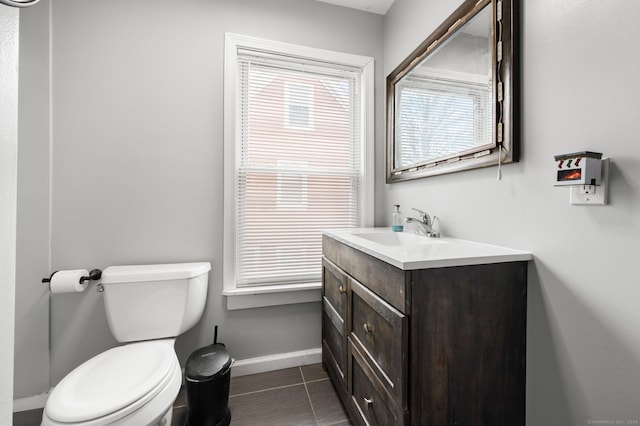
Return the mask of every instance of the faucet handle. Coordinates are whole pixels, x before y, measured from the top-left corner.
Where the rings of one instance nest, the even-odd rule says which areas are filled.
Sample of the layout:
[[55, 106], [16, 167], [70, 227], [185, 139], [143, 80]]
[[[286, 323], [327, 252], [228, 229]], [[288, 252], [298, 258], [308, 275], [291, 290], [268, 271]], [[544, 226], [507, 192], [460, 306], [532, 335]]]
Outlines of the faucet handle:
[[426, 212], [416, 208], [412, 208], [412, 210], [416, 211], [420, 216], [420, 220], [424, 223], [429, 225], [431, 222], [431, 220], [429, 216]]
[[436, 222], [438, 222], [438, 229], [439, 227], [439, 217], [434, 215], [432, 218], [432, 222], [431, 224], [433, 231], [432, 231], [430, 236], [434, 238], [440, 238], [441, 236], [440, 232], [434, 229]]

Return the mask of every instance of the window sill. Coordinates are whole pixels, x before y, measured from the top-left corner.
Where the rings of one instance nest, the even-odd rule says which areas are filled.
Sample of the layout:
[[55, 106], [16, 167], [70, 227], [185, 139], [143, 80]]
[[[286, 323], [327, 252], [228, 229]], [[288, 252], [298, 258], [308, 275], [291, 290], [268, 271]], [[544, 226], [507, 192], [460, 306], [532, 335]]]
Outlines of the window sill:
[[268, 286], [245, 288], [233, 288], [223, 290], [223, 295], [227, 297], [227, 310], [234, 310], [302, 303], [317, 302], [321, 302], [321, 283], [312, 283], [310, 284], [297, 284], [286, 286]]

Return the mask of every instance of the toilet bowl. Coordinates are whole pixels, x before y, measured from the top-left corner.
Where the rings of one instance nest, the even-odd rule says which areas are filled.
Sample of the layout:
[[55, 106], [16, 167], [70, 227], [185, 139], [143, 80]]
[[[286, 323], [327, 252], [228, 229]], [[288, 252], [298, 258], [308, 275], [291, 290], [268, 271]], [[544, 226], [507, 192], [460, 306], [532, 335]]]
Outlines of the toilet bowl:
[[69, 373], [50, 393], [43, 414], [42, 425], [60, 426], [143, 425], [157, 425], [162, 426], [171, 424], [172, 406], [179, 392], [182, 381], [182, 374], [174, 348], [175, 337], [193, 326], [200, 319], [205, 303], [210, 263], [181, 264], [110, 267], [104, 270], [102, 279], [107, 315], [112, 333], [124, 345], [110, 349], [93, 357]]

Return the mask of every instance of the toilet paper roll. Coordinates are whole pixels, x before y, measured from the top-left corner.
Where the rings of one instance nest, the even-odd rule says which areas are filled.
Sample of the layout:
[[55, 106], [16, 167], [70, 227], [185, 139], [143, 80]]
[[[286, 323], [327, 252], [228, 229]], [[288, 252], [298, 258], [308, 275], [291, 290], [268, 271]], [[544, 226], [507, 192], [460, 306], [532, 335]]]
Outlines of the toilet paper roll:
[[81, 277], [90, 275], [87, 269], [82, 269], [80, 270], [69, 270], [59, 271], [53, 274], [50, 283], [50, 289], [52, 293], [57, 294], [62, 293], [81, 292], [88, 286], [88, 281], [81, 282]]

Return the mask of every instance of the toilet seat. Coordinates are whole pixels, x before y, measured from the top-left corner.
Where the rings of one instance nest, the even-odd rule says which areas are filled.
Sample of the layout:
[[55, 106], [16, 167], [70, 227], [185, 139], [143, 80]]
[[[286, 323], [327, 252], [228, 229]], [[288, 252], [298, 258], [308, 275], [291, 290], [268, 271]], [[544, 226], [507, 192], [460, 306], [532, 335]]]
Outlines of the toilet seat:
[[48, 399], [44, 414], [52, 424], [88, 424], [97, 425], [114, 423], [138, 410], [167, 388], [177, 386], [174, 393], [171, 389], [169, 407], [177, 394], [181, 375], [177, 358], [173, 346], [173, 339], [128, 344], [108, 350], [85, 362], [66, 376], [54, 389]]

